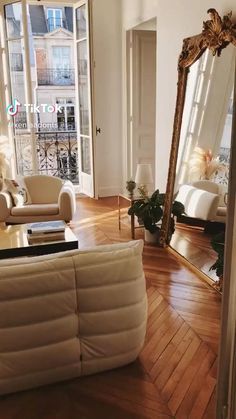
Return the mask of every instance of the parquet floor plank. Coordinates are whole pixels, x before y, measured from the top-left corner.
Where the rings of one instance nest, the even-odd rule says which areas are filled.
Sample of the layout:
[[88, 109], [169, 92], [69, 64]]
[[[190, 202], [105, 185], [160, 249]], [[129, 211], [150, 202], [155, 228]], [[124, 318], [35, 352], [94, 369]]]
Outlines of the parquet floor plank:
[[208, 404], [213, 392], [214, 392], [216, 385], [216, 379], [215, 379], [209, 375], [208, 374], [204, 381], [200, 391], [197, 397], [193, 407], [189, 415], [189, 419], [197, 419], [204, 416], [204, 412], [206, 411]]
[[215, 417], [216, 401], [216, 392], [214, 389], [214, 392], [213, 392], [207, 407], [204, 414], [203, 419], [208, 419], [214, 417]]
[[168, 404], [172, 412], [176, 413], [184, 398], [201, 365], [202, 361], [208, 352], [208, 348], [206, 344], [202, 342], [199, 347], [192, 359], [191, 365], [186, 369], [174, 391], [172, 395]]
[[183, 320], [179, 317], [181, 316], [177, 316], [175, 320], [171, 322], [170, 327], [166, 329], [164, 334], [158, 343], [158, 347], [155, 348], [155, 350], [151, 356], [151, 361], [152, 359], [153, 364], [157, 361], [168, 345], [172, 340], [175, 335], [183, 323]]
[[166, 384], [161, 393], [164, 399], [164, 400], [169, 401], [171, 397], [177, 386], [181, 380], [184, 373], [187, 368], [191, 366], [191, 362], [201, 343], [201, 340], [195, 335], [194, 334], [192, 341], [181, 358], [173, 373], [169, 378]]
[[[37, 389], [0, 398], [0, 419], [146, 419], [176, 418], [181, 419], [215, 419], [215, 408], [216, 404], [215, 393], [217, 370], [217, 358], [220, 329], [220, 295], [188, 268], [170, 250], [144, 245], [143, 262], [147, 285], [148, 307], [148, 320], [145, 344], [140, 356], [134, 363], [118, 369]], [[80, 248], [129, 241], [130, 237], [129, 219], [123, 210], [122, 229], [118, 230], [117, 198], [100, 199], [96, 201], [89, 198], [78, 198], [75, 218], [71, 223], [71, 227], [79, 240]], [[143, 238], [143, 230], [137, 230], [137, 238]]]
[[169, 344], [165, 349], [152, 368], [150, 372], [151, 375], [155, 382], [158, 376], [158, 384], [161, 389], [161, 372], [167, 368], [171, 359], [171, 358], [177, 349], [179, 344], [184, 338], [187, 333], [190, 329], [188, 325], [184, 322], [182, 324], [173, 338]]
[[206, 376], [209, 372], [216, 357], [214, 353], [209, 349], [207, 353], [202, 360], [201, 365], [194, 378], [186, 393], [184, 398], [177, 412], [176, 417], [177, 419], [181, 419], [185, 417], [188, 417], [193, 407], [195, 401], [203, 385]]
[[145, 357], [151, 368], [154, 361], [153, 359], [152, 361], [152, 355], [154, 351], [155, 353], [159, 345], [161, 339], [164, 335], [168, 327], [172, 327], [171, 326], [173, 322], [178, 316], [178, 314], [172, 310], [168, 307], [167, 307], [157, 320], [157, 321], [154, 326], [156, 326], [155, 333], [153, 333], [151, 337], [147, 343], [146, 344], [144, 349], [142, 353], [143, 357]]
[[156, 329], [156, 325], [154, 325], [158, 320], [159, 316], [165, 311], [168, 306], [168, 304], [163, 298], [160, 294], [159, 296], [159, 303], [157, 307], [155, 309], [149, 316], [148, 329], [148, 333], [152, 334], [151, 333], [153, 328], [154, 333]]
[[173, 354], [169, 359], [168, 364], [164, 365], [158, 376], [156, 378], [155, 382], [157, 385], [159, 389], [163, 389], [166, 385], [171, 376], [177, 367], [183, 356], [192, 342], [194, 338], [194, 332], [189, 328], [187, 332], [179, 343]]

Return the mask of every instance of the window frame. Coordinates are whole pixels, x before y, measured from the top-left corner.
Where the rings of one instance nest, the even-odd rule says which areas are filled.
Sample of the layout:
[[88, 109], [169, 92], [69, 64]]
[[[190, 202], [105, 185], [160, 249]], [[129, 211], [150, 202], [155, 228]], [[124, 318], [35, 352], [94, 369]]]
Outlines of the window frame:
[[[63, 27], [63, 11], [61, 8], [57, 8], [49, 7], [46, 9], [46, 13], [48, 28], [50, 32], [51, 32], [56, 29]], [[56, 19], [60, 19], [61, 21], [61, 25], [59, 26], [56, 25]], [[60, 13], [60, 18], [56, 17], [56, 12], [59, 11]], [[48, 16], [48, 14], [51, 10], [53, 16], [51, 17]], [[52, 24], [48, 21], [50, 20], [52, 19], [53, 24]]]

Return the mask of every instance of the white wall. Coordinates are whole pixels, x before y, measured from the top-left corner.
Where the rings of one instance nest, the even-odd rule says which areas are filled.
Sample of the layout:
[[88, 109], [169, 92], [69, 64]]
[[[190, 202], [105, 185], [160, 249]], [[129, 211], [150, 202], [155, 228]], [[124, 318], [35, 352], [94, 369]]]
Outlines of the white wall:
[[98, 196], [104, 196], [115, 195], [120, 192], [122, 180], [122, 81], [122, 74], [121, 70], [122, 66], [122, 42], [121, 19], [121, 2], [118, 0], [94, 0], [93, 5], [93, 30], [95, 61], [95, 121], [97, 126], [101, 128], [101, 134], [95, 137], [96, 165], [96, 179], [98, 187]]
[[135, 26], [139, 24], [152, 18], [157, 16], [157, 6], [158, 0], [122, 0], [122, 18], [123, 28], [130, 29]]
[[122, 0], [122, 20], [123, 30], [129, 29], [146, 20], [157, 17], [157, 104], [156, 137], [156, 187], [163, 191], [165, 190], [167, 177], [169, 154], [172, 135], [172, 131], [176, 96], [177, 70], [177, 62], [182, 46], [182, 40], [187, 37], [201, 32], [203, 20], [208, 20], [207, 9], [213, 7], [222, 15], [232, 10], [236, 15], [236, 9], [234, 0], [214, 0], [214, 5], [211, 0], [191, 0], [191, 6], [189, 0]]

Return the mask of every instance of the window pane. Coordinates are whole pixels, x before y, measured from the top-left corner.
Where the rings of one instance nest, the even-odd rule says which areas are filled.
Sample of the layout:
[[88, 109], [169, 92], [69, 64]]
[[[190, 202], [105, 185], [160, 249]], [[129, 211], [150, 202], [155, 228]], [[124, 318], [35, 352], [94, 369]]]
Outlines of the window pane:
[[57, 9], [55, 11], [55, 17], [59, 19], [61, 18], [62, 14], [61, 10]]
[[86, 37], [87, 36], [87, 32], [86, 11], [86, 6], [84, 5], [76, 9], [77, 31], [77, 38], [78, 40]]
[[8, 39], [16, 38], [22, 36], [22, 23], [21, 25], [22, 19], [22, 10], [21, 5], [20, 3], [16, 3], [14, 4], [6, 5], [5, 8], [6, 23], [7, 31], [7, 35]]
[[48, 18], [52, 18], [53, 16], [53, 10], [48, 10], [47, 13]]
[[81, 155], [82, 163], [82, 171], [87, 174], [91, 174], [91, 169], [90, 150], [90, 142], [88, 138], [85, 138], [81, 137], [81, 147], [82, 157]]
[[75, 130], [75, 119], [73, 118], [68, 118], [67, 125], [67, 129], [70, 130]]
[[79, 106], [80, 128], [80, 133], [83, 135], [90, 135], [89, 122], [89, 99], [88, 78], [87, 55], [87, 41], [85, 40], [77, 44], [78, 54], [78, 69], [79, 75], [78, 73], [79, 91]]
[[53, 57], [57, 59], [59, 59], [61, 54], [60, 48], [55, 46], [54, 48], [53, 46]]
[[29, 134], [23, 133], [25, 134], [20, 134], [17, 136], [17, 140], [15, 143], [17, 159], [17, 163], [18, 171], [20, 174], [27, 175], [31, 175], [32, 173], [32, 160], [31, 141], [31, 137]]
[[22, 39], [14, 41], [8, 41], [9, 57], [9, 61], [11, 72], [11, 79], [12, 101], [12, 105], [17, 102], [21, 105], [17, 105], [16, 114], [14, 117], [14, 121], [15, 127], [16, 132], [26, 128], [26, 116], [25, 107], [23, 106], [26, 102], [25, 96], [25, 92], [24, 71], [22, 55]]
[[12, 52], [10, 55], [10, 67], [11, 71], [23, 71], [23, 56], [21, 52]]
[[[57, 46], [53, 47], [53, 67], [60, 70], [65, 69], [69, 70], [71, 68], [70, 55], [70, 47], [55, 47]], [[67, 76], [69, 76], [68, 73]]]
[[67, 108], [67, 112], [68, 116], [70, 116], [74, 115], [74, 106], [68, 106]]
[[70, 57], [70, 47], [61, 47], [62, 56], [67, 58]]
[[63, 98], [57, 98], [56, 103], [60, 104], [64, 104], [65, 103], [65, 99]]

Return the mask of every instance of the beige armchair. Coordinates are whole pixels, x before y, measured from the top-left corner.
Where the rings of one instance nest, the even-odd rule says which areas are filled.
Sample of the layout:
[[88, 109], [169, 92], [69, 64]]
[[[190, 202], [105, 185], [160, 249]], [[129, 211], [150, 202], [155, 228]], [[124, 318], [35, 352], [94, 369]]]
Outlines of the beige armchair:
[[75, 194], [73, 184], [69, 181], [64, 182], [60, 178], [44, 175], [37, 175], [33, 176], [28, 176], [23, 178], [25, 188], [27, 192], [27, 203], [15, 207], [10, 193], [6, 191], [0, 192], [0, 222], [4, 222], [12, 224], [16, 224], [32, 222], [56, 220], [63, 220], [68, 222], [72, 219], [75, 212], [76, 203], [75, 202]]

